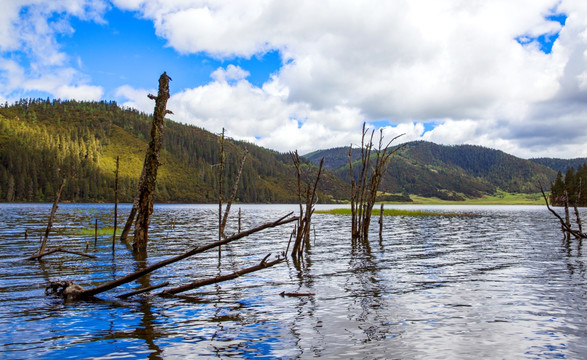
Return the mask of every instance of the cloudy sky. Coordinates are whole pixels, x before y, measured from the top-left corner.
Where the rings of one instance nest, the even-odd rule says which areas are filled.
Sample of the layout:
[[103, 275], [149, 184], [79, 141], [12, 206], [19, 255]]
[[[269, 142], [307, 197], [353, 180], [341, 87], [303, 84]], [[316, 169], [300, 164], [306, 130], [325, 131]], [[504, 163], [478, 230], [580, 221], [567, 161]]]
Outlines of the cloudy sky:
[[383, 128], [388, 138], [404, 132], [403, 141], [421, 139], [443, 144], [476, 144], [498, 149], [522, 157], [587, 157], [587, 0], [321, 0], [111, 0], [0, 0], [0, 102], [11, 102], [23, 97], [32, 97], [89, 100], [111, 100], [152, 114], [154, 103], [145, 95], [156, 90], [158, 76], [165, 70], [171, 77], [170, 118], [218, 133], [225, 127], [229, 137], [244, 139], [279, 151], [298, 150], [302, 153], [359, 142], [361, 124], [366, 121], [371, 128]]

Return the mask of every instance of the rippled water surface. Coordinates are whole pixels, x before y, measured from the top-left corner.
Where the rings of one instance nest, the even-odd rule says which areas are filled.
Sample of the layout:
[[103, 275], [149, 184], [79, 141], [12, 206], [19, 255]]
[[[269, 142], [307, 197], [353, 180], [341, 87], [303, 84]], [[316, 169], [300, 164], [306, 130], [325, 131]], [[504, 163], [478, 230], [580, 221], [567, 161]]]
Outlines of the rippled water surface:
[[[100, 227], [112, 225], [113, 205], [60, 205], [48, 246], [91, 252], [97, 256], [95, 260], [58, 252], [40, 261], [22, 260], [39, 248], [39, 239], [48, 219], [50, 204], [0, 204], [0, 358], [13, 359], [46, 358], [91, 358], [95, 359], [215, 357], [224, 358], [306, 358], [318, 356], [329, 358], [587, 358], [587, 308], [586, 257], [578, 240], [564, 241], [554, 218], [542, 207], [496, 206], [474, 207], [407, 207], [464, 213], [460, 216], [385, 218], [381, 240], [375, 222], [369, 246], [351, 246], [349, 217], [315, 214], [312, 244], [299, 263], [289, 260], [271, 268], [169, 298], [146, 294], [120, 301], [116, 296], [135, 289], [168, 281], [175, 285], [232, 272], [258, 263], [267, 253], [278, 254], [285, 250], [293, 225], [264, 231], [224, 247], [220, 266], [217, 251], [200, 254], [159, 270], [137, 281], [103, 294], [98, 301], [67, 303], [43, 293], [49, 281], [72, 280], [86, 288], [128, 274], [142, 266], [120, 242], [113, 257], [111, 236], [80, 235], [82, 229], [92, 229], [97, 218]], [[217, 207], [205, 205], [157, 205], [152, 220], [148, 265], [217, 239]], [[279, 205], [236, 205], [227, 232], [236, 232], [238, 207], [242, 208], [242, 228], [246, 229], [282, 216], [298, 207]], [[315, 293], [300, 297], [280, 297], [283, 291]], [[124, 216], [130, 207], [123, 205], [121, 212]]]

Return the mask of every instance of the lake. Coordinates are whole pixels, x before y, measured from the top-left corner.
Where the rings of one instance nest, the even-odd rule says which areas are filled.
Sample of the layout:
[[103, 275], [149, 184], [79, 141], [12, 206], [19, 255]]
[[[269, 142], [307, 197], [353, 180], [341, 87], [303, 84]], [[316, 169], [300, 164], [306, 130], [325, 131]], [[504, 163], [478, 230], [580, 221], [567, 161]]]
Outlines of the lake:
[[[398, 208], [459, 212], [464, 216], [404, 217], [385, 217], [381, 240], [374, 217], [369, 246], [352, 246], [349, 216], [314, 214], [311, 245], [299, 262], [289, 261], [230, 281], [204, 287], [169, 298], [143, 294], [120, 301], [115, 295], [168, 281], [177, 286], [193, 280], [225, 274], [259, 263], [267, 254], [281, 254], [285, 249], [294, 223], [264, 231], [224, 247], [220, 264], [216, 250], [194, 256], [156, 271], [140, 280], [99, 295], [99, 300], [67, 303], [43, 292], [49, 281], [71, 280], [87, 288], [138, 270], [140, 266], [125, 245], [117, 242], [115, 255], [111, 255], [112, 236], [83, 235], [82, 229], [91, 230], [97, 218], [100, 227], [112, 226], [113, 204], [60, 204], [47, 248], [60, 246], [97, 255], [96, 260], [59, 252], [38, 261], [22, 260], [37, 250], [50, 213], [51, 204], [0, 204], [0, 359], [56, 358], [127, 359], [231, 358], [391, 358], [414, 359], [480, 358], [513, 359], [585, 358], [587, 354], [587, 293], [586, 256], [579, 240], [564, 241], [557, 220], [542, 206], [392, 206]], [[156, 205], [151, 223], [147, 265], [195, 247], [217, 240], [217, 205]], [[242, 210], [242, 229], [248, 229], [297, 210], [296, 205], [234, 205], [226, 233], [236, 232], [238, 208]], [[295, 297], [279, 296], [283, 292], [307, 292], [315, 295]], [[124, 222], [130, 205], [119, 206], [120, 223]]]

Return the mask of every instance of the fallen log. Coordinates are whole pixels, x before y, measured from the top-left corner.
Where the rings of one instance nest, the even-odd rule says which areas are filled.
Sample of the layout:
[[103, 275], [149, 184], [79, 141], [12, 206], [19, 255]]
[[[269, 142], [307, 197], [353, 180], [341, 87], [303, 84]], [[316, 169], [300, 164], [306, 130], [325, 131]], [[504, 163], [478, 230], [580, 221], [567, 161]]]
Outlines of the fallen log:
[[243, 275], [260, 270], [273, 266], [285, 260], [285, 258], [278, 258], [275, 260], [268, 262], [266, 261], [271, 254], [268, 254], [259, 264], [243, 269], [239, 270], [230, 274], [199, 280], [194, 281], [188, 284], [180, 286], [165, 290], [157, 295], [163, 296], [167, 296], [195, 289], [203, 286], [222, 282], [234, 279]]
[[90, 298], [100, 293], [110, 290], [119, 286], [135, 280], [160, 268], [179, 261], [194, 255], [211, 249], [221, 245], [224, 245], [263, 230], [269, 228], [280, 226], [297, 220], [297, 217], [290, 217], [292, 213], [290, 213], [273, 222], [263, 224], [259, 226], [229, 237], [223, 240], [214, 242], [200, 247], [196, 247], [184, 253], [156, 263], [143, 269], [127, 275], [120, 278], [92, 288], [73, 292], [68, 295], [70, 298], [83, 299]]

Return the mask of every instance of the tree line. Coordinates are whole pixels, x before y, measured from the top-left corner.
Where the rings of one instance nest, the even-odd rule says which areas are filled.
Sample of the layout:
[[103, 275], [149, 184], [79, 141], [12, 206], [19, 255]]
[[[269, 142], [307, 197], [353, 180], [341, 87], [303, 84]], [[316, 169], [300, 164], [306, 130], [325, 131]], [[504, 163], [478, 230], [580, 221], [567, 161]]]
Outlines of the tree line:
[[[114, 101], [88, 102], [71, 100], [23, 99], [0, 107], [0, 201], [15, 202], [51, 202], [63, 176], [68, 179], [62, 194], [62, 201], [87, 202], [113, 202], [115, 158], [120, 155], [119, 198], [121, 202], [131, 202], [135, 196], [150, 130], [151, 116], [133, 109], [122, 108]], [[162, 164], [156, 190], [156, 202], [192, 202], [211, 203], [217, 200], [218, 171], [215, 166], [220, 157], [218, 136], [200, 128], [166, 120], [163, 139]], [[249, 158], [243, 169], [236, 201], [253, 203], [296, 202], [295, 171], [288, 155], [269, 150], [241, 141], [227, 140], [223, 183], [232, 185], [245, 147], [249, 150]], [[342, 181], [327, 177], [324, 187], [317, 192], [322, 202], [331, 199], [326, 193], [342, 198], [347, 194]], [[305, 160], [301, 166], [314, 166]]]
[[565, 197], [568, 196], [568, 200], [570, 204], [575, 204], [578, 206], [587, 206], [587, 163], [579, 166], [576, 171], [574, 167], [569, 167], [564, 176], [561, 171], [559, 171], [555, 180], [551, 185], [550, 201], [553, 206], [563, 206], [565, 201]]

